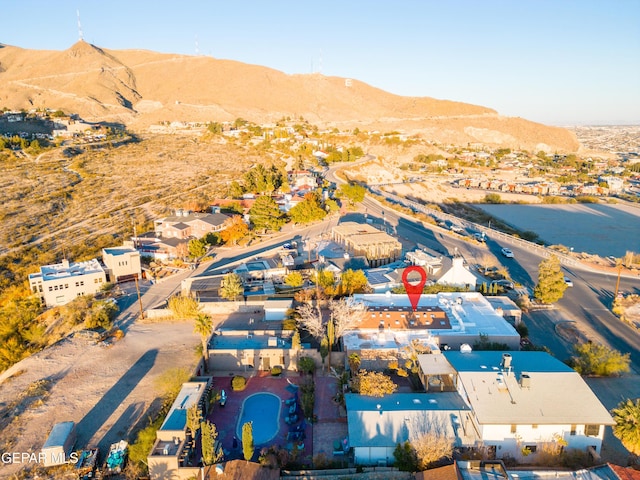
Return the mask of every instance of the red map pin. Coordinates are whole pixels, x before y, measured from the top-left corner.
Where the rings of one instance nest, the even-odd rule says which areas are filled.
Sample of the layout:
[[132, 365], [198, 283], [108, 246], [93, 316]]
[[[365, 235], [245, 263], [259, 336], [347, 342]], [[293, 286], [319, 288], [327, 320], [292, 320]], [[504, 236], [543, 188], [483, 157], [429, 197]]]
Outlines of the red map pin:
[[[415, 266], [410, 266], [405, 269], [402, 275], [402, 280], [406, 291], [411, 303], [413, 311], [415, 312], [421, 296], [427, 279], [427, 273], [422, 267], [413, 265]], [[417, 272], [420, 276], [420, 281], [416, 284], [412, 284], [408, 279], [408, 275], [413, 272]]]

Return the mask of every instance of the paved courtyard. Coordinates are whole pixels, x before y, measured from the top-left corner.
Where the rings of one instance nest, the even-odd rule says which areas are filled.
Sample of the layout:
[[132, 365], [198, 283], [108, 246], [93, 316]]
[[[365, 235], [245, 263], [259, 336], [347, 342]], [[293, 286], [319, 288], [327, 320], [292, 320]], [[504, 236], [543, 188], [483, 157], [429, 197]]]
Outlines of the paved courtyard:
[[292, 385], [299, 385], [304, 381], [304, 377], [288, 371], [286, 377], [273, 377], [267, 372], [259, 372], [247, 378], [247, 386], [243, 391], [234, 392], [231, 387], [232, 376], [216, 376], [213, 383], [216, 390], [225, 390], [227, 398], [224, 408], [217, 402], [208, 418], [216, 425], [224, 451], [226, 459], [243, 459], [241, 438], [237, 433], [237, 426], [245, 399], [256, 393], [271, 393], [279, 397], [281, 402], [281, 413], [278, 422], [279, 429], [274, 439], [263, 445], [256, 445], [255, 461], [258, 457], [261, 449], [273, 445], [290, 450], [296, 447], [293, 442], [287, 441], [287, 435], [292, 427], [303, 428], [305, 436], [298, 459], [304, 466], [311, 466], [313, 458], [319, 454], [324, 454], [328, 460], [348, 460], [342, 455], [333, 456], [334, 441], [342, 442], [347, 436], [346, 416], [340, 414], [340, 409], [333, 399], [337, 390], [337, 379], [318, 372], [313, 379], [315, 386], [315, 404], [314, 413], [317, 417], [317, 423], [306, 422], [302, 424], [303, 415], [299, 405], [297, 411], [299, 421], [292, 425], [285, 423], [286, 400], [291, 398], [295, 389]]

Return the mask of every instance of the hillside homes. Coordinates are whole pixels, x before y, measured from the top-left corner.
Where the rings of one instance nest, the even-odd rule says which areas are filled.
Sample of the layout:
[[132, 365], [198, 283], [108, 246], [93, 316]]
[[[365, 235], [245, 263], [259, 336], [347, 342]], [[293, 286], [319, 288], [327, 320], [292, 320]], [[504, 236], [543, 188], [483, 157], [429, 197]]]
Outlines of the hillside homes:
[[192, 212], [188, 210], [177, 210], [174, 215], [159, 219], [154, 221], [156, 234], [163, 238], [176, 238], [181, 239], [200, 238], [211, 232], [218, 232], [224, 229], [223, 225], [229, 217], [220, 213], [208, 213]]

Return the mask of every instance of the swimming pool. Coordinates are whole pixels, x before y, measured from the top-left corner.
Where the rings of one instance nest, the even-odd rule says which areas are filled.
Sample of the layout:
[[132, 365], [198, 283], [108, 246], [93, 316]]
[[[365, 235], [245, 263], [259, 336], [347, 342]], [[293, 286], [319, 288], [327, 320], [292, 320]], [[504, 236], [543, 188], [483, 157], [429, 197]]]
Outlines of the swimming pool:
[[237, 438], [241, 441], [242, 435], [242, 425], [247, 422], [253, 422], [253, 436], [255, 446], [267, 443], [275, 437], [279, 429], [279, 425], [281, 402], [279, 397], [270, 393], [256, 393], [246, 398], [243, 403], [236, 431]]

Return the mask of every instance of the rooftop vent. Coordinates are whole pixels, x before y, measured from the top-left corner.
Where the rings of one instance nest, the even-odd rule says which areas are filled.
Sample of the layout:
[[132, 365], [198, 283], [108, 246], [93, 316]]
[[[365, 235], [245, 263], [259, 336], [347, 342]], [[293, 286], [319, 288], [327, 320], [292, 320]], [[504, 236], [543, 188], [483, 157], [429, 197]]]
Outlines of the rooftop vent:
[[502, 368], [505, 369], [509, 369], [511, 366], [512, 361], [512, 357], [511, 354], [507, 353], [503, 353], [502, 356]]
[[531, 386], [531, 378], [529, 374], [523, 373], [522, 372], [520, 379], [520, 383], [522, 388], [530, 388]]

